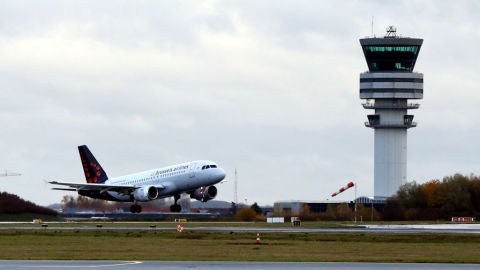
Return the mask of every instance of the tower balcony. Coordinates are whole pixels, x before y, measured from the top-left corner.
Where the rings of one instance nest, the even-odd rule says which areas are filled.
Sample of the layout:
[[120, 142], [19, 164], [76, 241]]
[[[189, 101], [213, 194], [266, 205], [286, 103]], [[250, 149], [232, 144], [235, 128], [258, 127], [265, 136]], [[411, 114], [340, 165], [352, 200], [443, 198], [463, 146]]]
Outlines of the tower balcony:
[[405, 129], [412, 128], [417, 126], [417, 122], [406, 123], [402, 124], [388, 124], [372, 123], [367, 121], [367, 122], [364, 123], [366, 127], [373, 128], [380, 128], [399, 129]]
[[365, 127], [376, 128], [401, 129], [406, 129], [410, 128], [415, 127], [417, 126], [417, 122], [413, 122], [414, 115], [404, 115], [403, 117], [403, 121], [381, 121], [381, 115], [377, 114], [373, 114], [371, 115], [367, 115], [369, 121], [365, 122]]
[[420, 106], [421, 105], [417, 103], [399, 104], [387, 104], [369, 103], [362, 103], [362, 105], [364, 108], [365, 109], [418, 109]]

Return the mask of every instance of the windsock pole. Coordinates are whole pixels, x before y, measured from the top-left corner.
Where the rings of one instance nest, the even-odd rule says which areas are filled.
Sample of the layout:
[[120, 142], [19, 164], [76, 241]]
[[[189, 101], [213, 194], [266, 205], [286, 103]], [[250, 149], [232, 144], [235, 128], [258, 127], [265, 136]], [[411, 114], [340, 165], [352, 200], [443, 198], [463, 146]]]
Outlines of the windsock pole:
[[354, 222], [357, 223], [357, 201], [356, 203], [357, 195], [357, 184], [352, 182], [348, 182], [347, 185], [339, 189], [340, 190], [336, 192], [331, 195], [331, 197], [334, 197], [338, 195], [343, 192], [352, 187], [354, 187], [355, 191], [354, 206]]
[[354, 212], [355, 216], [354, 218], [354, 222], [357, 223], [357, 200], [356, 202], [357, 198], [357, 186], [355, 182], [354, 188], [355, 192], [354, 205]]

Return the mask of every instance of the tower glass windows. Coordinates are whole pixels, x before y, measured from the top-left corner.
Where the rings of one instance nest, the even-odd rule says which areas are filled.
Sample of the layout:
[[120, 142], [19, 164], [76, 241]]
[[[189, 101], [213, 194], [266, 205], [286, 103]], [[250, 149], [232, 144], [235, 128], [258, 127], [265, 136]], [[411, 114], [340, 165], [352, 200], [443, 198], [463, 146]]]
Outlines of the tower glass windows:
[[385, 71], [412, 72], [421, 46], [413, 45], [365, 45], [362, 46], [365, 57], [370, 71], [373, 72]]

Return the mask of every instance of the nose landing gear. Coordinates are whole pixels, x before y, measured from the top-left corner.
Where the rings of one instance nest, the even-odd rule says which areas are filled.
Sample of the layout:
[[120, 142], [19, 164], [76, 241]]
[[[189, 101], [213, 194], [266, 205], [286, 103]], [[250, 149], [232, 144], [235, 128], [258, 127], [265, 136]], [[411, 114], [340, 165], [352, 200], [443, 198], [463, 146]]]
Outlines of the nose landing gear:
[[134, 205], [131, 205], [130, 209], [131, 213], [140, 213], [142, 211], [142, 207], [141, 206], [137, 204], [132, 204]]
[[170, 211], [173, 212], [181, 212], [181, 206], [177, 204], [177, 202], [180, 198], [180, 196], [181, 195], [177, 194], [175, 195], [174, 196], [174, 200], [175, 200], [173, 205], [170, 206]]

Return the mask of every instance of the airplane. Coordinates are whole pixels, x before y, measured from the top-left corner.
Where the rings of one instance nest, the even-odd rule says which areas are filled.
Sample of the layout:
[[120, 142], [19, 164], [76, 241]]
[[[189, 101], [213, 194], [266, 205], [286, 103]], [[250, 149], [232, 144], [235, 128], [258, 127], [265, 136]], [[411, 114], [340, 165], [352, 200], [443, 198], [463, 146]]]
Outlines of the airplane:
[[185, 193], [189, 194], [191, 198], [204, 202], [215, 198], [217, 194], [217, 189], [214, 185], [222, 181], [226, 175], [225, 171], [212, 161], [204, 160], [193, 161], [127, 175], [111, 178], [108, 177], [101, 165], [97, 161], [86, 145], [80, 145], [78, 148], [86, 180], [87, 183], [77, 183], [50, 181], [49, 183], [55, 185], [67, 186], [67, 188], [51, 188], [54, 190], [73, 191], [77, 191], [79, 195], [86, 196], [92, 198], [112, 201], [131, 202], [135, 203], [130, 208], [131, 213], [140, 213], [143, 209], [137, 202], [144, 202], [174, 196], [174, 203], [170, 207], [170, 212], [181, 212], [181, 206], [177, 202], [181, 194]]

